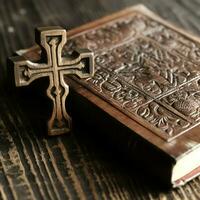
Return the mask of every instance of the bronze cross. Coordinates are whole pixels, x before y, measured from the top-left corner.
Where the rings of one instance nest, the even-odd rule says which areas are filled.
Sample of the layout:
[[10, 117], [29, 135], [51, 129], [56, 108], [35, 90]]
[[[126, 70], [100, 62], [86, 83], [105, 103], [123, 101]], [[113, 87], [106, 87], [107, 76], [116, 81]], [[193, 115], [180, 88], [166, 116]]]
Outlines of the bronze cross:
[[27, 86], [33, 81], [39, 78], [47, 76], [49, 77], [49, 86], [47, 90], [47, 94], [49, 98], [53, 101], [53, 110], [52, 115], [48, 123], [48, 135], [57, 135], [65, 133], [70, 131], [71, 127], [71, 120], [70, 116], [66, 113], [65, 102], [66, 98], [69, 92], [69, 86], [65, 83], [64, 79], [64, 75], [70, 74], [74, 74], [81, 78], [86, 78], [92, 76], [94, 72], [94, 68], [93, 53], [87, 49], [77, 50], [73, 52], [69, 55], [62, 57], [62, 50], [67, 40], [67, 35], [66, 30], [60, 27], [44, 27], [35, 29], [35, 38], [36, 42], [40, 45], [42, 51], [41, 54], [41, 60], [37, 63], [27, 60], [22, 56], [18, 56], [11, 59], [14, 63], [15, 82], [17, 87], [22, 86]]

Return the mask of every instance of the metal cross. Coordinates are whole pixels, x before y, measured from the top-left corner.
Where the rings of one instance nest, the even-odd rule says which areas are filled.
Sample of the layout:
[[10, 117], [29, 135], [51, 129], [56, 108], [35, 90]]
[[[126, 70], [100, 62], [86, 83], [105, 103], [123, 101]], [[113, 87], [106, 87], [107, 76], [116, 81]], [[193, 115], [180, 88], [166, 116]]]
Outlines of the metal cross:
[[71, 127], [71, 120], [70, 116], [66, 113], [65, 102], [66, 98], [69, 92], [69, 87], [64, 80], [64, 76], [68, 74], [74, 74], [81, 78], [86, 78], [92, 76], [94, 73], [94, 68], [93, 53], [87, 49], [77, 50], [71, 54], [64, 57], [62, 57], [62, 50], [67, 40], [67, 35], [66, 30], [60, 27], [44, 27], [35, 29], [35, 38], [36, 42], [40, 45], [42, 51], [41, 54], [41, 60], [37, 63], [27, 60], [22, 56], [18, 56], [11, 59], [14, 63], [15, 82], [17, 87], [22, 86], [27, 86], [33, 81], [39, 78], [49, 76], [49, 86], [47, 90], [47, 94], [49, 98], [53, 101], [53, 110], [52, 115], [48, 123], [48, 135], [57, 135], [65, 133], [70, 131]]

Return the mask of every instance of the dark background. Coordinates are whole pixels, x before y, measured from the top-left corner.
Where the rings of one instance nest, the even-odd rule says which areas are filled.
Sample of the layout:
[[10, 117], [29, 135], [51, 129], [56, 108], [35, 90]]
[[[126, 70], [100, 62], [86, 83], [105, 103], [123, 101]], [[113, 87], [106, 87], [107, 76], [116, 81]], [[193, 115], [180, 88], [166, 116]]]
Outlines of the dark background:
[[[129, 166], [119, 153], [113, 149], [112, 151], [101, 143], [97, 145], [92, 142], [85, 131], [79, 132], [79, 136], [75, 134], [53, 138], [47, 138], [42, 128], [38, 127], [38, 123], [31, 119], [24, 111], [24, 107], [27, 101], [27, 105], [41, 106], [42, 102], [37, 102], [37, 94], [33, 95], [29, 98], [24, 97], [24, 103], [21, 97], [6, 93], [9, 88], [6, 84], [13, 79], [13, 75], [7, 73], [6, 59], [13, 54], [16, 50], [29, 47], [34, 44], [34, 27], [41, 26], [59, 25], [70, 29], [103, 16], [140, 2], [162, 17], [187, 30], [196, 34], [200, 34], [200, 1], [196, 0], [144, 0], [140, 1], [134, 0], [37, 0], [0, 0], [0, 87], [4, 87], [0, 97], [0, 198], [5, 199], [73, 199], [150, 199], [160, 199], [164, 200], [169, 199], [189, 199], [200, 200], [200, 178], [197, 178], [185, 186], [177, 189], [171, 190], [161, 187], [155, 178], [144, 177], [141, 172], [137, 173], [136, 169]], [[43, 113], [36, 109], [32, 114], [39, 118]]]

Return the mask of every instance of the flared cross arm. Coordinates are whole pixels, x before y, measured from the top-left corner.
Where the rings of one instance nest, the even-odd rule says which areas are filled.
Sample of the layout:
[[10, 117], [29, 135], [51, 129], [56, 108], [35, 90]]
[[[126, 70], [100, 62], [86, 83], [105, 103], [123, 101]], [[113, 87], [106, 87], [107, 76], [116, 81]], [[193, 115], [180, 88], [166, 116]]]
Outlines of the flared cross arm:
[[62, 52], [63, 48], [67, 41], [67, 35], [66, 30], [60, 27], [44, 27], [35, 29], [35, 38], [36, 42], [40, 45], [41, 49], [41, 60], [36, 63], [25, 59], [23, 56], [17, 56], [12, 59], [14, 65], [15, 83], [17, 87], [29, 85], [33, 81], [39, 78], [49, 76], [49, 86], [47, 92], [48, 97], [52, 100], [53, 104], [53, 110], [52, 115], [48, 123], [48, 135], [58, 135], [69, 132], [71, 129], [71, 120], [70, 116], [66, 113], [65, 102], [66, 98], [69, 92], [69, 87], [64, 80], [64, 76], [70, 74], [74, 74], [81, 78], [87, 78], [94, 75], [94, 65], [93, 54], [90, 50], [86, 49], [77, 50], [73, 52], [65, 57], [62, 57]]

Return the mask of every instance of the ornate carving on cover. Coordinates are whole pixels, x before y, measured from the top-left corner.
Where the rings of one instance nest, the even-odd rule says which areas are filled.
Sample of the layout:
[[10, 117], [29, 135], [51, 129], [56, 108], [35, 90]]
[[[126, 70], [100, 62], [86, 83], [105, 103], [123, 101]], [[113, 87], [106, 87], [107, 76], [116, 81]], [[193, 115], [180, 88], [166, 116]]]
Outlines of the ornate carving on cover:
[[[171, 136], [175, 137], [179, 135], [180, 133], [181, 132], [188, 129], [188, 128], [192, 126], [193, 125], [189, 122], [176, 115], [172, 112], [169, 111], [161, 105], [160, 105], [156, 102], [152, 102], [147, 105], [141, 107], [136, 111], [137, 115], [146, 121], [152, 126], [152, 130], [157, 129], [156, 132], [165, 132], [166, 134], [165, 133], [166, 138], [170, 137]], [[145, 126], [147, 125], [145, 124], [144, 124]]]
[[[136, 35], [136, 31], [134, 27], [134, 24], [132, 24], [131, 18], [129, 19], [116, 21], [115, 23], [109, 23], [109, 25], [103, 26], [101, 28], [97, 28], [83, 34], [78, 37], [73, 39], [69, 45], [77, 47], [81, 47], [88, 48], [93, 51], [96, 51], [109, 48], [114, 46], [121, 42], [130, 40]], [[95, 39], [99, 38], [98, 39], [98, 40]]]
[[145, 16], [142, 16], [144, 21], [148, 26], [151, 31], [148, 30], [143, 33], [146, 36], [156, 41], [160, 44], [164, 46], [165, 48], [170, 49], [174, 52], [179, 54], [189, 59], [193, 62], [199, 63], [200, 61], [200, 44], [194, 41], [178, 32], [174, 31], [174, 30], [167, 27], [160, 23]]
[[15, 78], [16, 86], [24, 86], [28, 85], [33, 81], [39, 78], [47, 76], [49, 77], [49, 86], [47, 90], [47, 94], [49, 98], [53, 101], [53, 110], [52, 115], [48, 123], [48, 131], [49, 135], [56, 135], [65, 133], [70, 131], [71, 125], [71, 120], [69, 116], [66, 111], [65, 105], [65, 101], [69, 91], [68, 85], [64, 82], [64, 75], [72, 74], [76, 74], [79, 78], [86, 78], [92, 75], [94, 71], [93, 66], [93, 53], [89, 50], [86, 49], [82, 50], [73, 51], [71, 55], [68, 55], [62, 58], [62, 51], [63, 47], [67, 41], [66, 30], [59, 27], [45, 27], [36, 29], [35, 38], [36, 36], [36, 41], [41, 47], [42, 51], [41, 55], [41, 59], [38, 63], [27, 60], [24, 57], [18, 56], [11, 59], [14, 63]]
[[[122, 80], [117, 74], [109, 72], [108, 70], [102, 68], [101, 70], [97, 70], [93, 78], [88, 78], [87, 80], [91, 87], [96, 91], [104, 98], [112, 104], [124, 112], [132, 118], [141, 123], [141, 121], [147, 121], [143, 125], [149, 128], [149, 126], [157, 133], [162, 134], [165, 139], [167, 139], [173, 136], [173, 138], [179, 135], [183, 131], [193, 127], [193, 124], [189, 122], [185, 119], [174, 114], [158, 103], [152, 98], [147, 95], [143, 94], [135, 87]], [[162, 132], [166, 132], [164, 136]]]
[[117, 74], [109, 71], [105, 69], [100, 69], [102, 70], [97, 70], [93, 78], [88, 78], [87, 80], [91, 87], [95, 89], [99, 93], [113, 104], [118, 106], [120, 108], [127, 110], [128, 113], [134, 113], [135, 108], [140, 107], [138, 106], [143, 105], [153, 100], [153, 99], [141, 93], [137, 88], [132, 86], [126, 82], [119, 78]]
[[91, 30], [86, 31], [85, 33], [78, 36], [73, 36], [73, 40], [70, 41], [72, 46], [88, 48], [94, 51], [103, 51], [101, 50], [112, 48], [119, 44], [125, 43], [137, 37], [141, 37], [142, 36], [147, 37], [158, 43], [172, 52], [177, 53], [186, 58], [190, 59], [191, 63], [192, 62], [200, 63], [200, 44], [195, 42], [188, 37], [157, 21], [143, 14], [138, 12], [134, 12], [133, 14], [117, 20], [115, 22], [111, 22], [104, 25]]
[[197, 80], [190, 82], [185, 85], [175, 92], [166, 96], [160, 99], [163, 104], [164, 105], [168, 107], [170, 106], [171, 107], [184, 116], [187, 120], [192, 122], [192, 123], [196, 124], [196, 122], [200, 121], [200, 81], [198, 78]]
[[81, 48], [88, 48], [94, 51], [95, 55], [95, 65], [96, 71], [93, 78], [89, 78], [85, 81], [78, 80], [84, 85], [129, 116], [151, 130], [156, 134], [168, 141], [177, 137], [200, 123], [200, 95], [199, 78], [200, 44], [194, 41], [187, 36], [152, 18], [138, 12], [134, 12], [128, 16], [116, 20], [74, 36], [69, 43], [68, 49]]
[[152, 97], [157, 97], [164, 94], [185, 83], [193, 79], [199, 74], [198, 70], [198, 66], [182, 58], [178, 55], [174, 55], [158, 46], [150, 40], [142, 38], [138, 38], [126, 44], [122, 45], [112, 49], [106, 52], [98, 53], [95, 60], [97, 65], [102, 68], [106, 68], [112, 70], [116, 73], [123, 79], [130, 84], [135, 86], [139, 89], [143, 91], [147, 94]]

